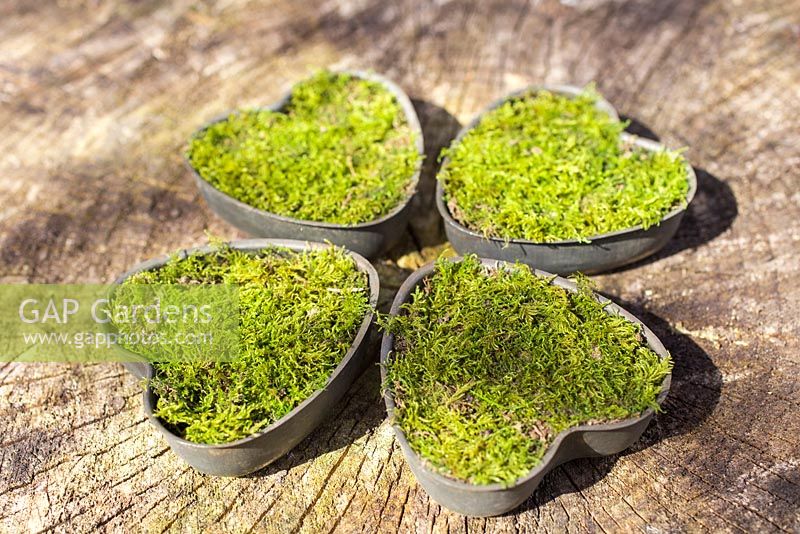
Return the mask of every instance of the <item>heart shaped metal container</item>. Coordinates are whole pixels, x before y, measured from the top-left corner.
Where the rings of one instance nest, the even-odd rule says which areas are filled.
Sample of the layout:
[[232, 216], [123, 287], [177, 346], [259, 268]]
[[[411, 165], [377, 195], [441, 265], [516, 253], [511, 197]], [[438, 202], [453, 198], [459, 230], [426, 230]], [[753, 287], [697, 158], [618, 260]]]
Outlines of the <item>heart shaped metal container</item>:
[[[349, 349], [332, 373], [324, 387], [317, 390], [292, 410], [260, 432], [238, 440], [221, 444], [202, 444], [185, 440], [168, 429], [154, 414], [158, 399], [151, 388], [147, 387], [143, 396], [144, 410], [153, 426], [163, 434], [171, 448], [190, 465], [203, 473], [222, 476], [240, 476], [256, 471], [284, 455], [330, 416], [332, 411], [355, 380], [365, 369], [371, 359], [369, 343], [375, 315], [370, 312], [365, 316]], [[229, 246], [238, 250], [255, 253], [269, 247], [282, 247], [297, 252], [330, 247], [326, 244], [274, 239], [250, 239], [230, 242]], [[370, 263], [360, 255], [350, 252], [359, 270], [367, 276], [369, 288], [369, 305], [373, 310], [377, 304], [379, 289], [379, 279], [377, 273]], [[158, 268], [169, 260], [169, 255], [139, 264], [118, 278], [114, 283], [119, 284], [135, 273]], [[143, 362], [130, 361], [123, 364], [136, 377], [148, 379], [153, 376], [153, 366]], [[198, 253], [211, 252], [211, 248], [206, 246], [184, 250], [182, 256]]]
[[[234, 226], [254, 236], [303, 240], [332, 243], [356, 252], [367, 258], [372, 258], [387, 250], [401, 238], [407, 226], [411, 201], [416, 191], [424, 154], [424, 142], [419, 120], [410, 99], [396, 84], [380, 75], [358, 71], [342, 71], [342, 73], [379, 83], [394, 95], [403, 110], [409, 126], [415, 133], [415, 144], [420, 156], [411, 180], [409, 191], [405, 198], [387, 214], [375, 220], [352, 225], [347, 225], [298, 219], [265, 211], [246, 204], [221, 191], [202, 178], [189, 160], [185, 158], [185, 163], [195, 178], [197, 185], [210, 208], [223, 219]], [[284, 110], [292, 95], [291, 91], [277, 102], [263, 109], [280, 112]], [[195, 137], [211, 125], [227, 119], [229, 112], [206, 124], [195, 132]]]
[[[436, 198], [437, 209], [444, 220], [445, 232], [454, 249], [461, 254], [471, 253], [483, 257], [509, 261], [520, 261], [538, 269], [564, 275], [576, 272], [595, 273], [611, 270], [634, 262], [653, 254], [663, 248], [676, 232], [684, 215], [695, 195], [697, 187], [697, 180], [692, 166], [686, 165], [688, 188], [685, 204], [675, 208], [662, 218], [659, 224], [644, 229], [641, 225], [608, 233], [587, 237], [588, 241], [570, 240], [543, 243], [521, 239], [505, 239], [485, 236], [467, 227], [455, 220], [446, 204], [444, 187], [441, 180], [437, 181]], [[530, 91], [545, 90], [573, 98], [582, 91], [578, 87], [562, 85], [536, 85], [510, 94], [496, 101], [460, 131], [455, 141], [457, 142], [481, 121], [482, 116], [506, 102]], [[664, 150], [664, 146], [654, 141], [629, 134], [623, 134], [620, 140], [650, 151]], [[601, 98], [596, 106], [618, 120], [618, 114], [611, 104]], [[442, 164], [443, 170], [448, 165], [449, 159], [445, 158]]]
[[[532, 495], [545, 475], [559, 465], [576, 458], [602, 456], [616, 454], [627, 448], [639, 439], [654, 415], [654, 410], [648, 408], [638, 416], [612, 423], [575, 426], [559, 433], [550, 445], [540, 463], [527, 474], [510, 485], [495, 484], [477, 485], [454, 479], [441, 474], [435, 470], [411, 448], [402, 429], [398, 425], [393, 425], [394, 432], [409, 465], [417, 480], [434, 500], [446, 508], [465, 515], [482, 517], [499, 515], [514, 509]], [[400, 287], [391, 307], [390, 315], [395, 316], [402, 313], [401, 306], [410, 301], [413, 291], [434, 273], [435, 263], [429, 263], [412, 274]], [[647, 345], [662, 358], [668, 358], [668, 352], [653, 332], [627, 311], [598, 294], [599, 301], [608, 303], [606, 310], [642, 326]], [[382, 379], [386, 385], [385, 365], [394, 355], [394, 334], [384, 333], [380, 355]], [[553, 279], [551, 283], [571, 291], [577, 290], [574, 282], [536, 269], [535, 275]], [[394, 397], [390, 388], [384, 386], [384, 400], [391, 421], [395, 407]], [[663, 380], [657, 402], [660, 406], [668, 395], [671, 379], [670, 373]], [[508, 262], [489, 259], [480, 259], [488, 269], [509, 268]], [[459, 257], [447, 261], [460, 261]]]

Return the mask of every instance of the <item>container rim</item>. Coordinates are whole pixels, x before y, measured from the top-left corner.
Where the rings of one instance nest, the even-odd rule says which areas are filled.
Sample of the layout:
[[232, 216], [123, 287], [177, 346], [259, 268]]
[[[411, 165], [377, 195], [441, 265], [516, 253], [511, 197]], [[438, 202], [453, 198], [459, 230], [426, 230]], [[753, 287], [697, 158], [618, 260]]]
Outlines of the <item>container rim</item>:
[[[198, 443], [187, 440], [177, 435], [166, 427], [153, 412], [153, 403], [155, 396], [149, 383], [154, 371], [153, 366], [148, 364], [144, 380], [148, 381], [144, 396], [144, 410], [152, 424], [163, 433], [168, 435], [183, 446], [196, 449], [219, 450], [238, 447], [253, 441], [285, 424], [316, 399], [343, 371], [365, 340], [375, 314], [379, 292], [379, 277], [372, 264], [356, 252], [344, 249], [352, 258], [360, 271], [367, 275], [370, 294], [369, 299], [370, 310], [365, 315], [350, 347], [322, 387], [316, 390], [289, 412], [260, 431], [234, 441], [216, 444]], [[283, 247], [295, 252], [326, 249], [334, 245], [324, 243], [284, 239], [256, 238], [225, 242], [231, 248], [247, 252], [254, 252], [271, 247]], [[162, 266], [171, 256], [165, 255], [138, 264], [116, 279], [113, 284], [120, 284], [134, 274]], [[210, 244], [181, 250], [178, 255], [183, 259], [191, 254], [204, 254], [215, 250]]]
[[[445, 192], [442, 180], [436, 179], [436, 206], [445, 223], [456, 227], [460, 231], [473, 237], [497, 243], [505, 246], [511, 244], [553, 246], [564, 245], [582, 245], [644, 231], [643, 224], [610, 232], [588, 236], [585, 240], [573, 239], [543, 242], [516, 238], [509, 239], [483, 235], [465, 226], [454, 218], [444, 201]], [[513, 100], [526, 93], [544, 90], [573, 97], [582, 91], [579, 87], [571, 85], [556, 85], [543, 84], [529, 86], [512, 92], [496, 100], [482, 111], [461, 129], [451, 145], [457, 143], [471, 130], [479, 124], [484, 115], [508, 101]], [[694, 198], [697, 190], [697, 179], [693, 167], [686, 160], [686, 165], [688, 188], [684, 203], [674, 208], [660, 220], [657, 226], [685, 212]], [[666, 146], [658, 142], [629, 133], [623, 132], [620, 136], [621, 142], [628, 142], [648, 151], [656, 151], [667, 150]], [[618, 114], [613, 106], [601, 97], [596, 104], [599, 109], [606, 112], [618, 121]], [[449, 164], [450, 158], [446, 157], [442, 161], [439, 172]]]
[[[281, 215], [257, 208], [227, 194], [203, 178], [191, 163], [185, 151], [182, 156], [184, 165], [194, 176], [198, 180], [227, 198], [236, 205], [238, 209], [266, 216], [284, 222], [312, 227], [332, 229], [367, 229], [381, 224], [391, 219], [406, 208], [416, 193], [419, 183], [425, 153], [423, 133], [418, 117], [411, 101], [407, 94], [394, 82], [382, 75], [371, 72], [358, 70], [331, 70], [332, 73], [348, 75], [365, 80], [380, 83], [396, 98], [402, 109], [409, 125], [415, 136], [415, 144], [419, 157], [409, 184], [406, 196], [386, 214], [376, 219], [351, 225], [301, 219]], [[293, 87], [283, 95], [278, 101], [266, 106], [253, 108], [259, 110], [281, 112], [290, 100], [293, 93]], [[211, 126], [226, 119], [238, 110], [233, 110], [222, 114], [218, 115], [198, 128], [191, 134], [190, 139], [195, 137]]]
[[[563, 442], [569, 435], [579, 432], [604, 432], [622, 430], [632, 427], [653, 416], [655, 412], [652, 408], [647, 408], [637, 416], [607, 423], [577, 425], [561, 431], [547, 447], [545, 454], [537, 465], [525, 475], [516, 479], [512, 484], [495, 483], [483, 485], [474, 484], [446, 476], [430, 468], [426, 460], [412, 449], [403, 431], [398, 425], [391, 423], [401, 447], [412, 454], [422, 469], [440, 483], [452, 489], [476, 493], [489, 493], [503, 491], [523, 485], [551, 469]], [[413, 289], [434, 272], [436, 264], [433, 260], [410, 275], [399, 288], [390, 310], [390, 316], [394, 317], [401, 312], [401, 306], [409, 301]], [[595, 292], [596, 298], [601, 302], [607, 304], [606, 310], [641, 326], [649, 347], [663, 359], [670, 355], [656, 335], [643, 323], [629, 312], [609, 299]], [[380, 365], [382, 384], [386, 382], [386, 363], [393, 358], [394, 334], [384, 333], [381, 346]], [[578, 288], [575, 282], [547, 272], [527, 267], [537, 276], [550, 279], [552, 283], [573, 292]], [[655, 400], [658, 404], [662, 405], [670, 389], [672, 374], [670, 370], [662, 382], [661, 389]], [[500, 260], [480, 258], [481, 263], [489, 269], [510, 268], [516, 264]], [[384, 399], [390, 420], [392, 419], [395, 406], [393, 392], [382, 385]], [[460, 262], [464, 258], [460, 256], [444, 260], [451, 262]]]

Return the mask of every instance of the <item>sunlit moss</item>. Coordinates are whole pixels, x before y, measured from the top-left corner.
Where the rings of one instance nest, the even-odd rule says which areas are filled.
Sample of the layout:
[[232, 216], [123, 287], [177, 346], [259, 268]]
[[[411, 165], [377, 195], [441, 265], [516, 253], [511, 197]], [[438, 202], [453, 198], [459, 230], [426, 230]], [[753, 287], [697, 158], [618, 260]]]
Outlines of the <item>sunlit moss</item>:
[[399, 316], [381, 319], [384, 328], [395, 334], [394, 355], [388, 365], [385, 387], [393, 393], [396, 405], [395, 421], [403, 430], [412, 448], [434, 469], [451, 477], [477, 484], [511, 483], [539, 464], [547, 448], [560, 431], [582, 423], [614, 420], [635, 416], [647, 408], [658, 409], [656, 398], [672, 362], [661, 358], [645, 344], [640, 326], [607, 312], [590, 289], [588, 279], [578, 278], [578, 292], [570, 292], [531, 272], [528, 267], [518, 264], [510, 270], [487, 270], [476, 257], [468, 257], [459, 263], [440, 259], [431, 278], [417, 288]]
[[365, 316], [370, 310], [368, 281], [347, 252], [334, 247], [304, 252], [293, 252], [283, 249], [268, 249], [252, 254], [224, 247], [210, 253], [172, 259], [161, 269], [139, 273], [128, 280], [127, 284], [233, 284], [238, 286], [239, 332], [241, 340], [238, 355], [230, 361], [208, 361], [156, 363], [152, 387], [158, 398], [155, 414], [180, 436], [198, 443], [223, 443], [253, 434], [282, 417], [325, 384], [352, 344]]
[[485, 114], [478, 125], [443, 153], [450, 159], [439, 175], [444, 187], [447, 204], [453, 217], [462, 224], [489, 237], [547, 242], [575, 239], [585, 241], [596, 235], [641, 225], [645, 228], [658, 224], [667, 213], [684, 203], [688, 188], [686, 162], [680, 154], [672, 151], [649, 151], [619, 141], [625, 126], [595, 106], [598, 95], [590, 88], [574, 99], [544, 91], [524, 94]]
[[397, 99], [381, 83], [324, 71], [296, 85], [284, 112], [257, 110], [240, 111], [198, 133], [191, 141], [187, 156], [201, 177], [223, 192], [247, 204], [272, 213], [299, 219], [351, 225], [371, 221], [387, 214], [408, 196], [419, 157], [415, 136]]

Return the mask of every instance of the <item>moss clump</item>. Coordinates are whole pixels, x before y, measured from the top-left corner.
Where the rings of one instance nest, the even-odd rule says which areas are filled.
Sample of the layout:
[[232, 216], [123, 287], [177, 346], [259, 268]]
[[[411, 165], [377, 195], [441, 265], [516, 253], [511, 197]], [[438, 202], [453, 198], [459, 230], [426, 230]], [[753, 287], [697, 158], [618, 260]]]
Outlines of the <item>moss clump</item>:
[[591, 88], [574, 99], [544, 91], [525, 94], [509, 101], [483, 116], [479, 124], [443, 153], [450, 159], [440, 174], [448, 206], [453, 217], [462, 224], [489, 237], [547, 242], [566, 240], [586, 241], [593, 236], [641, 225], [645, 228], [655, 225], [671, 210], [685, 202], [688, 186], [684, 157], [673, 151], [652, 152], [621, 143], [620, 136], [626, 126], [595, 107], [598, 96]]
[[350, 225], [371, 221], [387, 214], [408, 196], [419, 157], [415, 141], [416, 134], [409, 126], [402, 108], [392, 93], [379, 83], [347, 75], [323, 71], [295, 86], [284, 112], [252, 110], [238, 112], [198, 133], [191, 141], [187, 156], [201, 177], [223, 192], [247, 204], [272, 213], [299, 219]]
[[386, 388], [393, 392], [396, 404], [395, 423], [402, 428], [412, 448], [436, 470], [445, 475], [475, 484], [510, 483], [534, 469], [557, 434], [563, 430], [582, 423], [614, 420], [637, 415], [646, 408], [658, 409], [656, 398], [671, 365], [646, 346], [639, 326], [606, 311], [589, 287], [588, 278], [578, 278], [578, 291], [573, 293], [552, 284], [519, 264], [508, 270], [488, 270], [473, 256], [459, 262], [439, 261], [432, 277], [414, 291], [411, 302], [403, 305], [403, 314], [382, 320], [384, 328], [395, 334], [395, 354], [387, 366]]
[[222, 443], [242, 438], [259, 431], [286, 414], [324, 385], [351, 345], [370, 306], [368, 282], [351, 257], [335, 247], [298, 253], [275, 248], [252, 254], [224, 247], [212, 253], [173, 259], [161, 269], [137, 274], [125, 283], [174, 284], [237, 284], [238, 291], [240, 348], [232, 361], [205, 361], [156, 363], [152, 387], [158, 398], [155, 414], [180, 436], [197, 443]]

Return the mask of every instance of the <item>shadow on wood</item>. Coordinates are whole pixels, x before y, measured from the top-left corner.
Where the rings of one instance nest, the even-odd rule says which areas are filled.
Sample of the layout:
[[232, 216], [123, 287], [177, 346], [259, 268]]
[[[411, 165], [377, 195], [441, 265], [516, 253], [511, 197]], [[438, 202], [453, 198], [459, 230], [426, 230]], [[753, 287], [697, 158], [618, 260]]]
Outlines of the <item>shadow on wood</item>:
[[628, 133], [659, 142], [660, 140], [656, 133], [646, 125], [637, 119], [620, 113], [620, 120], [625, 121], [629, 121], [629, 125], [624, 129]]
[[414, 200], [410, 226], [411, 232], [416, 250], [443, 243], [446, 239], [444, 234], [441, 217], [439, 216], [435, 206], [436, 175], [440, 167], [439, 158], [442, 149], [448, 146], [455, 137], [462, 126], [457, 119], [444, 108], [430, 102], [418, 99], [411, 99], [419, 117], [424, 137], [425, 156], [417, 194]]

